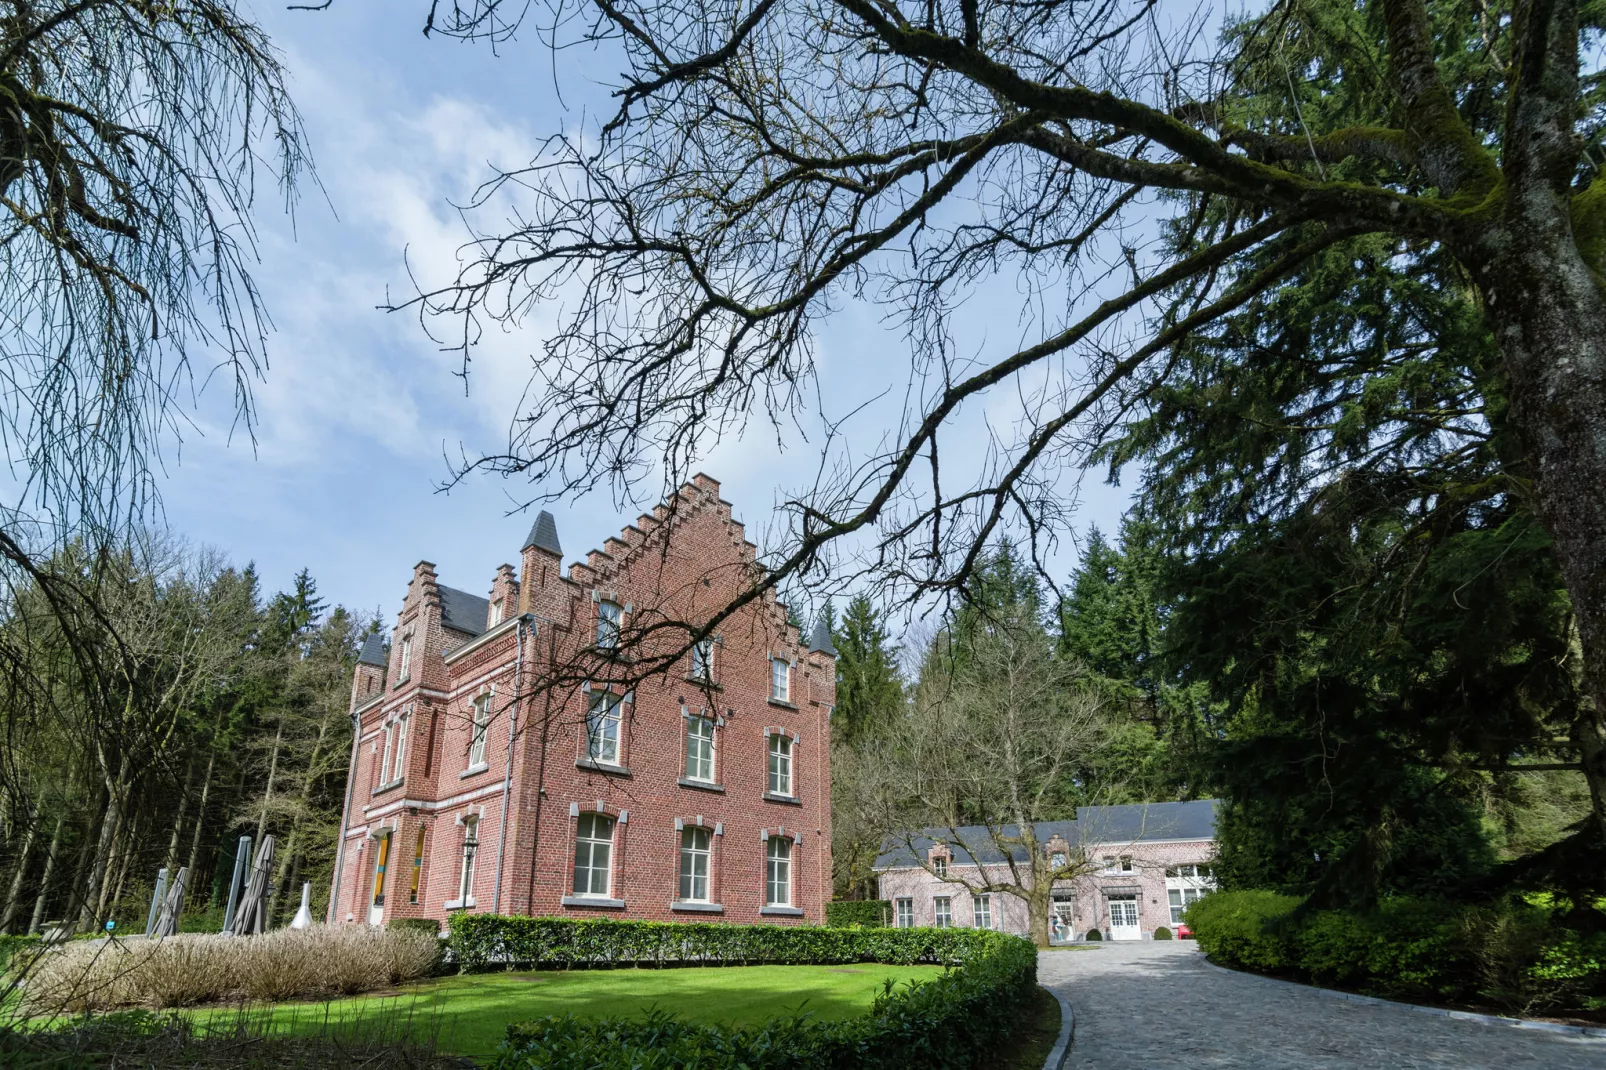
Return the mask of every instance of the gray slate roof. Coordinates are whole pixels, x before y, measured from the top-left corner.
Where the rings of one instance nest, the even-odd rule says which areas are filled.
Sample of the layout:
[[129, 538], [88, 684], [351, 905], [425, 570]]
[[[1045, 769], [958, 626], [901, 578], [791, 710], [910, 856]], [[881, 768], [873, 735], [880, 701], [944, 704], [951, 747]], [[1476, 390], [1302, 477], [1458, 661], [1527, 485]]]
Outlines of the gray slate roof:
[[359, 663], [385, 667], [387, 663], [382, 635], [376, 632], [369, 635], [365, 639], [358, 658]]
[[834, 656], [838, 653], [834, 645], [830, 631], [823, 619], [816, 623], [809, 646], [810, 651], [823, 652]]
[[438, 587], [442, 605], [442, 624], [446, 628], [473, 636], [477, 636], [485, 631], [489, 610], [489, 600], [461, 590], [442, 585]]
[[[1035, 828], [1038, 842], [1045, 843], [1057, 833], [1072, 846], [1102, 844], [1114, 846], [1147, 841], [1214, 839], [1218, 800], [1080, 807], [1075, 820], [1038, 822]], [[921, 859], [938, 840], [950, 843], [954, 864], [991, 864], [1006, 861], [984, 826], [963, 826], [956, 830], [931, 828], [913, 841], [915, 851]], [[890, 846], [875, 860], [874, 869], [879, 870], [917, 865], [908, 845], [900, 843]], [[1017, 827], [1005, 826], [1004, 836], [1013, 836]], [[1017, 848], [1017, 861], [1025, 858], [1024, 852]], [[957, 843], [951, 842], [953, 831], [960, 835]]]
[[538, 515], [524, 544], [523, 549], [534, 547], [561, 556], [562, 552], [559, 542], [554, 519], [550, 512], [543, 510]]

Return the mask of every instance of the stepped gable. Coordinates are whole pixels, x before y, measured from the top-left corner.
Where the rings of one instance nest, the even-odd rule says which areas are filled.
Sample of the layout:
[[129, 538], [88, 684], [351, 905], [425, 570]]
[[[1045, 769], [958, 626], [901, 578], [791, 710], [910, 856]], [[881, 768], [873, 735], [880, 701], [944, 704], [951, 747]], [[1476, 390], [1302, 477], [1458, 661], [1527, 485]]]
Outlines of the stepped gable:
[[442, 609], [441, 621], [443, 627], [473, 637], [485, 632], [489, 609], [489, 599], [443, 585], [437, 585]]
[[[758, 568], [757, 545], [745, 538], [745, 526], [732, 515], [733, 504], [719, 496], [719, 482], [705, 473], [698, 473], [679, 487], [672, 498], [673, 505], [665, 502], [655, 505], [651, 514], [641, 514], [635, 524], [624, 526], [619, 537], [606, 538], [602, 548], [587, 551], [585, 563], [576, 562], [571, 565], [567, 580], [582, 586], [598, 586], [615, 577], [628, 562], [676, 524], [700, 513], [711, 512], [723, 523], [739, 559], [744, 564]], [[803, 636], [790, 626], [785, 605], [779, 601], [773, 589], [767, 589], [761, 597], [785, 641], [803, 646]]]

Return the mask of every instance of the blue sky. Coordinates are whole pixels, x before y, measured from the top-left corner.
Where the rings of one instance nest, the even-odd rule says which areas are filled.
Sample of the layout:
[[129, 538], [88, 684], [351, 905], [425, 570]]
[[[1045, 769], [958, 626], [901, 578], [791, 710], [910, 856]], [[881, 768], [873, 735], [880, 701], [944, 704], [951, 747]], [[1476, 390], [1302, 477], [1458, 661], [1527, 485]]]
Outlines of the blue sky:
[[[415, 561], [432, 560], [445, 583], [483, 594], [498, 563], [515, 559], [533, 516], [516, 510], [530, 489], [519, 481], [479, 475], [443, 494], [438, 489], [460, 452], [472, 455], [505, 442], [510, 417], [542, 339], [543, 315], [481, 347], [466, 389], [452, 356], [438, 352], [412, 317], [377, 310], [387, 295], [408, 295], [407, 261], [426, 279], [448, 277], [465, 230], [454, 210], [489, 173], [491, 162], [514, 166], [532, 157], [540, 137], [584, 124], [608, 103], [603, 78], [612, 68], [592, 54], [549, 54], [532, 40], [491, 48], [421, 36], [423, 0], [338, 0], [329, 11], [311, 14], [256, 0], [255, 13], [285, 54], [323, 189], [307, 183], [292, 218], [279, 213], [270, 194], [262, 198], [259, 280], [275, 324], [266, 379], [257, 385], [257, 446], [229, 434], [223, 391], [203, 397], [194, 430], [169, 454], [162, 489], [167, 523], [178, 533], [257, 565], [269, 590], [284, 587], [299, 568], [309, 567], [328, 600], [394, 617]], [[704, 463], [760, 544], [778, 498], [808, 481], [818, 461], [818, 435], [795, 434], [780, 447], [772, 427], [758, 426], [743, 440], [722, 443]], [[906, 348], [870, 309], [848, 303], [822, 329], [817, 350], [822, 397], [845, 398], [908, 378]], [[592, 548], [637, 514], [602, 495], [554, 507], [564, 547], [571, 558]], [[983, 294], [966, 311], [970, 344], [984, 358], [995, 336], [1005, 344], [1019, 336], [1018, 305], [995, 309]], [[1084, 483], [1081, 521], [1112, 529], [1126, 503], [1126, 492], [1093, 479]], [[869, 444], [885, 428], [871, 420], [853, 430]]]

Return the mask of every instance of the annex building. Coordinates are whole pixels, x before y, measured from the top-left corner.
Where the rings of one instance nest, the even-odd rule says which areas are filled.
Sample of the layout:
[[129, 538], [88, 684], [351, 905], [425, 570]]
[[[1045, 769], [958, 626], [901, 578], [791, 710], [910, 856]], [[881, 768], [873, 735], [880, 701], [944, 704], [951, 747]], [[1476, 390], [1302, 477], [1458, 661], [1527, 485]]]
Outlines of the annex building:
[[621, 685], [635, 659], [687, 636], [674, 622], [705, 625], [759, 576], [756, 552], [712, 478], [699, 474], [673, 497], [566, 568], [552, 514], [540, 513], [514, 565], [499, 566], [483, 595], [443, 585], [430, 561], [417, 564], [388, 643], [370, 636], [357, 663], [351, 702], [355, 736], [329, 912], [330, 922], [382, 924], [397, 918], [447, 919], [455, 912], [821, 924], [831, 891], [829, 721], [835, 698], [835, 651], [823, 627], [808, 640], [788, 624], [786, 609], [768, 592], [740, 608], [670, 667]]

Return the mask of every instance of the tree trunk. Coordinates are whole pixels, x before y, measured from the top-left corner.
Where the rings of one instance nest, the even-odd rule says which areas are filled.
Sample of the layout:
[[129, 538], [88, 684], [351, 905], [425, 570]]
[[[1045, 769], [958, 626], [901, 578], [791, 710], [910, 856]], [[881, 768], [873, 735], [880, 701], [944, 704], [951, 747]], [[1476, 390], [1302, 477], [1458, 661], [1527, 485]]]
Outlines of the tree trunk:
[[209, 749], [209, 755], [196, 814], [194, 831], [192, 836], [188, 860], [192, 890], [201, 887], [199, 859], [203, 833], [205, 826], [211, 785], [213, 781], [216, 755], [215, 739]]
[[39, 884], [28, 930], [29, 934], [38, 934], [43, 921], [51, 882], [58, 860], [66, 822], [66, 810], [64, 806], [56, 821]]
[[256, 831], [255, 843], [260, 844], [265, 834], [267, 819], [275, 782], [282, 739], [284, 716], [281, 711], [270, 760], [270, 765], [264, 795], [262, 811]]
[[31, 864], [33, 852], [37, 837], [38, 821], [30, 822], [17, 858], [15, 871], [9, 886], [3, 913], [0, 913], [0, 932], [10, 934], [20, 901], [27, 870]]
[[113, 846], [122, 822], [122, 810], [116, 787], [108, 789], [106, 805], [99, 828], [99, 834], [93, 850], [93, 859], [87, 881], [83, 889], [83, 897], [78, 923], [80, 929], [97, 925]]
[[175, 819], [168, 849], [164, 857], [164, 865], [171, 873], [176, 873], [178, 866], [178, 857], [186, 815], [192, 792], [195, 768], [195, 761], [193, 751], [187, 769], [185, 782], [179, 801], [179, 807]]
[[1503, 352], [1510, 381], [1510, 415], [1526, 449], [1535, 512], [1553, 539], [1554, 551], [1570, 596], [1583, 652], [1582, 677], [1587, 701], [1581, 704], [1572, 731], [1590, 791], [1596, 842], [1606, 844], [1606, 286], [1579, 250], [1573, 234], [1570, 198], [1538, 182], [1515, 187], [1508, 196], [1507, 223], [1480, 242], [1481, 262], [1472, 261], [1494, 332]]
[[1029, 936], [1040, 949], [1050, 947], [1049, 924], [1050, 905], [1048, 894], [1039, 892], [1036, 888], [1026, 889], [1025, 901], [1028, 911], [1028, 924]]

